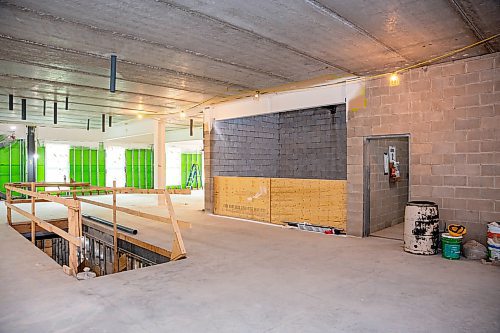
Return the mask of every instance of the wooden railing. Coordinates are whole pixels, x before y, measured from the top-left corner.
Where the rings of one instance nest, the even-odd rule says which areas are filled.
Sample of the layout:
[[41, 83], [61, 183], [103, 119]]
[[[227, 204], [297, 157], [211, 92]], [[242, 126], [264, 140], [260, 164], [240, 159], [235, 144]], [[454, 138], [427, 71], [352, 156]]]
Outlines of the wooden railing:
[[[171, 224], [173, 229], [172, 250], [168, 251], [171, 260], [177, 260], [186, 257], [186, 252], [179, 226], [190, 228], [191, 224], [177, 220], [168, 189], [157, 189], [117, 188], [115, 182], [113, 187], [102, 187], [92, 186], [88, 183], [34, 183], [10, 183], [5, 185], [6, 193], [7, 220], [9, 225], [13, 226], [12, 217], [12, 210], [27, 218], [31, 221], [31, 240], [34, 244], [36, 240], [36, 226], [59, 236], [69, 242], [69, 265], [64, 268], [65, 272], [71, 275], [78, 273], [78, 250], [81, 246], [82, 236], [82, 215], [81, 202], [113, 210], [114, 262], [114, 271], [118, 272], [118, 251], [117, 212], [120, 212], [146, 219]], [[163, 196], [168, 216], [163, 216], [142, 212], [134, 209], [123, 207], [117, 205], [117, 194], [154, 194]], [[36, 216], [36, 206], [37, 202], [51, 202], [63, 205], [67, 208], [68, 232]], [[112, 193], [113, 203], [109, 204], [77, 196], [77, 193]], [[26, 211], [15, 205], [22, 203], [31, 203], [31, 212]], [[36, 191], [40, 187], [64, 187], [69, 189], [64, 189], [45, 191]], [[25, 195], [29, 199], [12, 199], [12, 191]], [[62, 197], [68, 194], [72, 197]]]

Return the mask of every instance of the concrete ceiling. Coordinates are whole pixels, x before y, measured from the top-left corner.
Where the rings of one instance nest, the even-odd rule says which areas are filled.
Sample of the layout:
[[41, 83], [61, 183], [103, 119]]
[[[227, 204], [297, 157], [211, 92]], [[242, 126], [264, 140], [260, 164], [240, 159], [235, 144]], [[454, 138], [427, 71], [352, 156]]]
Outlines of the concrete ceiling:
[[[339, 77], [354, 75], [369, 75], [395, 70], [470, 44], [500, 32], [500, 0], [267, 0], [240, 1], [230, 0], [106, 0], [50, 0], [0, 0], [0, 122], [19, 122], [21, 97], [28, 99], [28, 122], [49, 125], [52, 121], [52, 106], [54, 101], [60, 102], [59, 121], [60, 126], [85, 127], [87, 119], [91, 117], [91, 127], [99, 128], [101, 113], [112, 114], [116, 122], [129, 120], [139, 112], [153, 116], [172, 115], [216, 96], [224, 97], [324, 76]], [[455, 55], [456, 59], [500, 51], [499, 39]], [[118, 56], [117, 93], [109, 93], [109, 58], [112, 53]], [[8, 111], [8, 94], [15, 94], [15, 111]], [[187, 121], [176, 118], [170, 126], [187, 126]], [[68, 112], [63, 108], [66, 95], [71, 103]], [[47, 116], [42, 115], [43, 100], [47, 101]]]

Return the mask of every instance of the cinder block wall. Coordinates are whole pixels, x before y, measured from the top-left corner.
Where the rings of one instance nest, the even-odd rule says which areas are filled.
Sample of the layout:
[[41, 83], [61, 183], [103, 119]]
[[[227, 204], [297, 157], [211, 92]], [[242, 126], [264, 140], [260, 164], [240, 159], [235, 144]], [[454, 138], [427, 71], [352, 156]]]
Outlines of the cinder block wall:
[[350, 235], [362, 235], [363, 211], [363, 140], [364, 136], [410, 133], [410, 200], [422, 199], [435, 201], [439, 206], [441, 219], [448, 223], [458, 223], [466, 225], [469, 233], [467, 238], [472, 238], [485, 242], [486, 223], [500, 220], [500, 74], [500, 53], [488, 55], [411, 70], [401, 76], [399, 87], [389, 87], [387, 78], [366, 81], [367, 108], [354, 112], [349, 112], [347, 148], [348, 218], [347, 230]]
[[205, 163], [205, 211], [213, 212], [213, 176], [229, 176], [283, 178], [336, 179], [346, 179], [347, 175], [346, 158], [346, 137], [347, 133], [345, 117], [345, 105], [338, 105], [334, 115], [328, 108], [317, 108], [219, 121], [214, 124], [210, 133], [206, 127], [204, 131]]
[[337, 105], [335, 115], [328, 108], [318, 108], [281, 113], [279, 115], [279, 156], [278, 177], [285, 178], [326, 179], [345, 180], [347, 176], [346, 160], [347, 138], [347, 133], [345, 111], [345, 105]]

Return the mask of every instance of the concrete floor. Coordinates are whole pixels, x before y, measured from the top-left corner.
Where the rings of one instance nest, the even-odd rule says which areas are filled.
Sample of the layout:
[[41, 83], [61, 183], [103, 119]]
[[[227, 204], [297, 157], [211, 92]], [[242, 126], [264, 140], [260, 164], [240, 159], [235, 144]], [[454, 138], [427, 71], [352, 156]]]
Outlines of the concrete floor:
[[[200, 211], [202, 204], [201, 194], [190, 196], [173, 196], [179, 218], [192, 222], [193, 228], [182, 232], [190, 258], [184, 260], [85, 281], [78, 281], [64, 274], [58, 265], [4, 223], [0, 224], [0, 332], [285, 332], [500, 332], [500, 286], [500, 269], [473, 261], [449, 261], [437, 256], [417, 256], [403, 252], [399, 241], [372, 237], [363, 239], [316, 234], [206, 215]], [[141, 237], [165, 245], [167, 225], [142, 221], [137, 223]], [[161, 209], [149, 207], [152, 199], [142, 196], [119, 197], [119, 203], [138, 206], [153, 211]], [[57, 209], [37, 207], [41, 216], [56, 215]], [[101, 210], [85, 208], [86, 212], [108, 218]], [[2, 204], [1, 221], [5, 222], [4, 209]], [[121, 218], [119, 223], [128, 224], [132, 222]]]
[[400, 223], [395, 225], [378, 231], [370, 234], [370, 236], [391, 239], [395, 240], [404, 241], [404, 223]]

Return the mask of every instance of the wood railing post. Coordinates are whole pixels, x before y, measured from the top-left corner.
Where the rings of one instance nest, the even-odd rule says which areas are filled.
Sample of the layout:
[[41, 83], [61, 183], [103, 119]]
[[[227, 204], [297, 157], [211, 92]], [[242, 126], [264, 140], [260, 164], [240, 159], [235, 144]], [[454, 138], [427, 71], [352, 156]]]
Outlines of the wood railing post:
[[[78, 206], [76, 209], [72, 208], [68, 208], [68, 233], [72, 236], [79, 238], [80, 236], [80, 229], [81, 229], [79, 225], [81, 222], [80, 214], [81, 210], [80, 204], [78, 201]], [[68, 242], [69, 248], [69, 262], [70, 274], [75, 275], [78, 273], [78, 247], [70, 242]]]
[[113, 207], [112, 211], [113, 215], [113, 229], [114, 251], [114, 263], [113, 261], [114, 267], [114, 273], [118, 272], [119, 268], [118, 247], [117, 225], [117, 201], [116, 180], [114, 180], [113, 183], [113, 193], [112, 191], [113, 199]]
[[[31, 240], [34, 245], [36, 241], [36, 225], [34, 221], [35, 220], [31, 220]], [[35, 216], [36, 214], [35, 208], [36, 200], [35, 196], [32, 193], [31, 198], [31, 214]], [[32, 182], [31, 185], [31, 191], [34, 192], [36, 191], [36, 187], [34, 182]]]
[[[12, 225], [12, 209], [9, 207], [7, 207], [7, 220], [9, 225]], [[12, 193], [10, 189], [6, 189], [6, 202], [8, 203], [12, 203]]]

